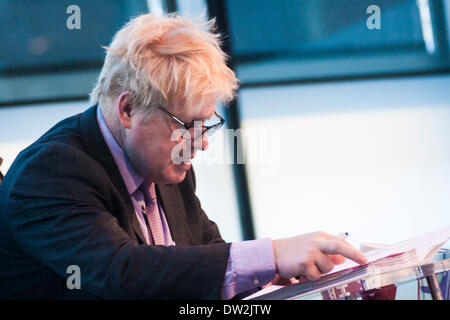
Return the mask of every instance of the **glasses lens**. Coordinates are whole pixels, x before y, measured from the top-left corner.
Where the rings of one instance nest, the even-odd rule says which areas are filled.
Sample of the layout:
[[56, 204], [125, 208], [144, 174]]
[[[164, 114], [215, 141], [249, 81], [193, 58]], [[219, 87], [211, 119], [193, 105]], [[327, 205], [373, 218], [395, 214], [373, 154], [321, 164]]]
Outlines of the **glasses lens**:
[[223, 123], [219, 123], [211, 127], [206, 131], [208, 135], [209, 136], [211, 136], [215, 133], [221, 128], [222, 124]]
[[199, 126], [195, 127], [193, 127], [188, 130], [183, 134], [183, 138], [187, 140], [195, 140], [201, 137], [202, 137], [203, 133], [205, 130], [203, 127]]
[[207, 127], [211, 127], [211, 126], [215, 125], [221, 121], [216, 117], [218, 116], [215, 116], [210, 119], [204, 121], [203, 125]]
[[194, 128], [196, 127], [190, 128], [191, 129], [185, 131], [183, 135], [183, 139], [188, 140], [195, 140], [199, 139], [207, 134], [208, 136], [209, 137], [213, 135], [222, 125], [221, 123], [215, 125], [208, 128], [202, 127]]
[[190, 128], [183, 134], [183, 138], [187, 140], [196, 140], [200, 138], [206, 134], [207, 132], [208, 136], [210, 136], [214, 134], [217, 130], [221, 128], [224, 122], [225, 121], [221, 120], [217, 115], [212, 119], [210, 119], [203, 122], [197, 121], [194, 122], [194, 126]]

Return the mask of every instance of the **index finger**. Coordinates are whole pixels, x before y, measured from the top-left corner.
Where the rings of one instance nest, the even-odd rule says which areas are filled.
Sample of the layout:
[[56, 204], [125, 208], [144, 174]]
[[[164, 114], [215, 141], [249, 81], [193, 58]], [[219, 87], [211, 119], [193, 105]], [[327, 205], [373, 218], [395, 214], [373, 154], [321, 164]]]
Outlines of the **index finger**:
[[349, 243], [342, 239], [334, 239], [332, 240], [327, 240], [319, 244], [319, 247], [321, 251], [327, 254], [335, 254], [333, 255], [339, 254], [360, 264], [366, 264], [367, 260], [363, 254], [358, 250], [349, 244]]

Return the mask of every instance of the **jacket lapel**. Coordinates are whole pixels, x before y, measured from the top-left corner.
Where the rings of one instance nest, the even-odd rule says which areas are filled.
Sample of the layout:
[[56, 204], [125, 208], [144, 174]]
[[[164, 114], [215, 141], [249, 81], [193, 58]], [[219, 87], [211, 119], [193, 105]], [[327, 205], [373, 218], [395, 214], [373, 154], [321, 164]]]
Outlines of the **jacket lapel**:
[[177, 246], [182, 245], [189, 245], [193, 244], [193, 240], [184, 214], [185, 210], [183, 206], [183, 200], [180, 194], [176, 185], [158, 185], [157, 183], [156, 188], [157, 196], [162, 206], [171, 232], [172, 238], [175, 242]]
[[124, 228], [128, 232], [130, 228], [130, 223], [132, 228], [141, 242], [145, 243], [144, 237], [135, 213], [135, 210], [125, 184], [119, 170], [99, 128], [96, 117], [96, 106], [93, 106], [81, 114], [80, 127], [81, 135], [86, 151], [102, 165], [108, 173], [110, 179], [121, 195], [127, 209], [125, 213], [127, 215], [125, 219], [119, 219], [125, 223]]

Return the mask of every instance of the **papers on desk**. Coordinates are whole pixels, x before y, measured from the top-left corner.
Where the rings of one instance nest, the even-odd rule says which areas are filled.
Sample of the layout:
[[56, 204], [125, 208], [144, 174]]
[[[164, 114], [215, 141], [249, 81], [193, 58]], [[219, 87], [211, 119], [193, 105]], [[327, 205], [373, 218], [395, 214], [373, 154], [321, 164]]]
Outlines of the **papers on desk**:
[[242, 299], [245, 300], [250, 300], [266, 294], [268, 294], [277, 290], [286, 287], [282, 285], [270, 285], [251, 295], [244, 298]]
[[392, 245], [388, 245], [365, 253], [368, 263], [363, 268], [358, 264], [350, 260], [346, 260], [343, 264], [335, 266], [333, 270], [324, 277], [316, 281], [309, 281], [299, 284], [286, 287], [278, 286], [270, 286], [244, 299], [261, 299], [258, 297], [264, 296], [271, 299], [275, 299], [279, 298], [284, 299], [296, 294], [308, 292], [324, 286], [329, 282], [333, 282], [337, 283], [349, 275], [348, 271], [356, 278], [360, 276], [356, 270], [356, 274], [350, 269], [361, 270], [361, 274], [382, 273], [401, 268], [417, 265], [422, 265], [431, 262], [443, 244], [447, 242], [450, 238], [450, 225], [434, 231]]
[[[392, 256], [411, 251], [414, 251], [417, 258], [416, 264], [425, 264], [431, 261], [441, 247], [450, 237], [450, 225], [426, 234], [413, 238], [391, 245], [389, 245], [364, 253], [369, 264], [386, 257]], [[348, 269], [357, 267], [360, 265], [348, 259], [343, 264], [335, 266], [335, 268], [329, 274]]]

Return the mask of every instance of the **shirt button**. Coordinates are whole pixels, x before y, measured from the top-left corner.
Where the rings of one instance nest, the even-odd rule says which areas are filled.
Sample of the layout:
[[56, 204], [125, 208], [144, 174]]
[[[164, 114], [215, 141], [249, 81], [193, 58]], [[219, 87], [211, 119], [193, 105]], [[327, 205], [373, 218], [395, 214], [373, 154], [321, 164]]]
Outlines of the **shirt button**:
[[257, 279], [256, 278], [253, 282], [254, 285], [259, 285], [260, 283], [261, 282]]

